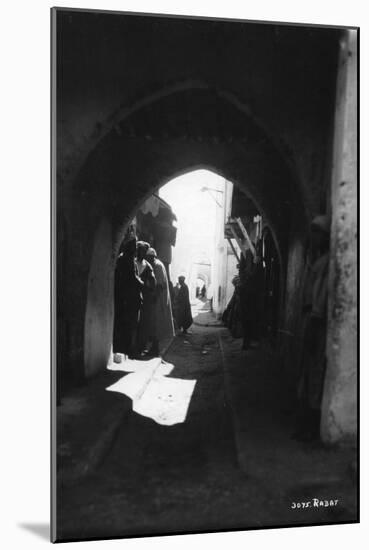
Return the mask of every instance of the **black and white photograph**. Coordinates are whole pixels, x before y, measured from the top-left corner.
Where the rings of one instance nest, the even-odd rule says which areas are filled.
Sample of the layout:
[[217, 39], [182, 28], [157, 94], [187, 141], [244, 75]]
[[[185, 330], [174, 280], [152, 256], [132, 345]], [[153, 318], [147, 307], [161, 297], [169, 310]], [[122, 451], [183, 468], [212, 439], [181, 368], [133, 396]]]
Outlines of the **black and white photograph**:
[[66, 8], [51, 8], [52, 314], [51, 541], [60, 542], [355, 523], [359, 521], [358, 490], [358, 204], [358, 90], [359, 26], [297, 23], [202, 17]]

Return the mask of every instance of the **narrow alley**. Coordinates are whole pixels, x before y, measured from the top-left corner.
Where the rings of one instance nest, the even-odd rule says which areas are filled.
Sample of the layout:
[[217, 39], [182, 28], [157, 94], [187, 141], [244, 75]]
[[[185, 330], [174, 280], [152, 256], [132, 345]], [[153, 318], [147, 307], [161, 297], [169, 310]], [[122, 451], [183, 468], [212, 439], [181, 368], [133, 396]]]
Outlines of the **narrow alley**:
[[[348, 453], [296, 442], [291, 439], [294, 420], [285, 414], [282, 372], [277, 368], [273, 353], [259, 350], [240, 351], [240, 340], [233, 340], [225, 328], [201, 325], [195, 321], [190, 334], [176, 336], [164, 359], [175, 365], [170, 377], [197, 380], [185, 422], [171, 426], [163, 426], [130, 410], [95, 471], [79, 481], [60, 489], [60, 536], [65, 540], [103, 537], [107, 532], [112, 536], [146, 535], [152, 533], [234, 529], [273, 525], [335, 522], [355, 518], [355, 488], [347, 469]], [[302, 510], [294, 508], [293, 504], [315, 498], [322, 502], [321, 506]], [[324, 507], [324, 499], [339, 499], [337, 505]], [[290, 462], [287, 454], [295, 457]], [[125, 397], [120, 395], [121, 400], [126, 404]]]
[[350, 28], [161, 17], [55, 10], [57, 79], [56, 260], [55, 353], [52, 385], [57, 396], [52, 419], [53, 448], [52, 541], [337, 523], [357, 522], [357, 123], [357, 30]]

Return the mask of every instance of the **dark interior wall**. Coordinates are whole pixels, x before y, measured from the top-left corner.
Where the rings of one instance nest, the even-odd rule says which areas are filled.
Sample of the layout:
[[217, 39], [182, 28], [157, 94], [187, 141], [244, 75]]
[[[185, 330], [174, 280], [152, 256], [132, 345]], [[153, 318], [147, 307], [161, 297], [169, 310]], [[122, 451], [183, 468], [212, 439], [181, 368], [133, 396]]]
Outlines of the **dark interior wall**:
[[[58, 209], [63, 212], [68, 237], [63, 270], [64, 315], [67, 319], [70, 336], [63, 367], [84, 374], [103, 368], [108, 348], [109, 329], [102, 337], [98, 360], [86, 366], [86, 357], [92, 357], [86, 343], [94, 340], [86, 330], [89, 289], [102, 288], [98, 302], [113, 300], [110, 279], [122, 230], [139, 204], [156, 189], [180, 173], [199, 167], [208, 167], [242, 187], [251, 196], [272, 229], [280, 252], [286, 281], [285, 290], [284, 328], [288, 331], [295, 321], [298, 309], [299, 283], [303, 267], [302, 244], [306, 236], [308, 218], [319, 210], [328, 172], [332, 101], [334, 96], [338, 31], [334, 30], [212, 22], [64, 11], [57, 12], [58, 97], [57, 141], [58, 153]], [[112, 307], [98, 307], [94, 311], [100, 318], [100, 326], [111, 326]], [[109, 263], [107, 269], [96, 273], [90, 269], [96, 254]], [[110, 248], [104, 252], [96, 244], [96, 238]], [[102, 236], [97, 236], [102, 223]]]

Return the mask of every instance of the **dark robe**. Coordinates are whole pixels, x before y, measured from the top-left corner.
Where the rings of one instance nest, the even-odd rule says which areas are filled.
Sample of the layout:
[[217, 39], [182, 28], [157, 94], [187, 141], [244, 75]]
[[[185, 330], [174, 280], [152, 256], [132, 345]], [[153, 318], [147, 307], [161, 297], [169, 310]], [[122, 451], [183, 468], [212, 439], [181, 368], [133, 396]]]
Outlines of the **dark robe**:
[[153, 269], [148, 261], [144, 259], [144, 266], [140, 276], [143, 282], [143, 302], [139, 324], [138, 333], [138, 346], [140, 351], [144, 350], [147, 343], [152, 340], [153, 309], [154, 305], [155, 295], [156, 281]]
[[304, 296], [304, 309], [307, 313], [304, 333], [301, 375], [299, 391], [301, 400], [307, 404], [307, 406], [314, 410], [319, 410], [321, 405], [326, 367], [326, 339], [328, 283], [329, 255], [327, 252], [317, 260], [312, 266], [305, 283]]
[[240, 280], [238, 276], [235, 276], [232, 281], [235, 287], [235, 289], [231, 299], [226, 308], [222, 316], [222, 321], [229, 329], [233, 338], [241, 338], [244, 334], [242, 322], [242, 316], [240, 294]]
[[299, 401], [297, 415], [297, 430], [294, 437], [308, 440], [318, 438], [320, 434], [321, 403], [323, 394], [326, 366], [327, 305], [328, 287], [329, 252], [322, 256], [309, 268], [304, 285], [304, 310], [305, 314], [300, 378], [298, 386], [298, 395]]
[[192, 317], [191, 308], [189, 297], [189, 290], [186, 284], [184, 282], [180, 287], [177, 294], [176, 299], [176, 320], [179, 328], [186, 330], [190, 327], [193, 321]]
[[139, 318], [140, 310], [142, 303], [142, 288], [143, 284], [138, 276], [137, 267], [135, 262], [134, 255], [125, 253], [119, 256], [117, 260], [115, 274], [115, 286], [114, 291], [115, 297], [114, 304], [115, 308], [114, 321], [113, 344], [113, 352], [126, 354], [130, 355], [134, 352], [135, 340]]
[[152, 318], [153, 326], [153, 340], [157, 341], [173, 337], [174, 335], [174, 329], [172, 311], [171, 300], [167, 274], [163, 263], [159, 260], [155, 258], [153, 266], [156, 281], [155, 298], [153, 305], [153, 314]]
[[240, 268], [240, 273], [239, 294], [241, 310], [241, 318], [244, 335], [244, 340], [248, 342], [253, 339], [258, 340], [260, 333], [260, 309], [263, 274], [261, 263], [255, 264], [252, 253], [249, 249], [246, 253], [246, 258], [241, 257]]

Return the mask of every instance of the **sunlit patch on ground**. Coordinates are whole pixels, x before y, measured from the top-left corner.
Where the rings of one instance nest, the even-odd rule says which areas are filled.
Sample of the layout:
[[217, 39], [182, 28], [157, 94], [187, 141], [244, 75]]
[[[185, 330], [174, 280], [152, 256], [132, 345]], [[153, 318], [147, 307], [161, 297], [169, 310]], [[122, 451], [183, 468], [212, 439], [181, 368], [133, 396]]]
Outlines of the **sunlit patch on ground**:
[[174, 425], [185, 421], [192, 395], [196, 384], [196, 380], [186, 380], [166, 377], [175, 368], [172, 364], [163, 362], [161, 358], [154, 358], [147, 361], [138, 361], [127, 359], [121, 363], [112, 363], [107, 367], [111, 370], [115, 370], [129, 373], [105, 390], [124, 394], [132, 399], [132, 410], [141, 415], [152, 419], [159, 424], [166, 425]]

